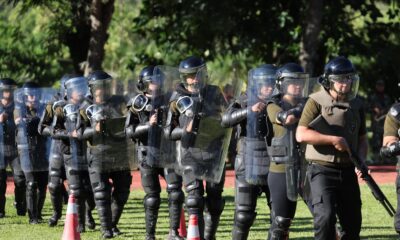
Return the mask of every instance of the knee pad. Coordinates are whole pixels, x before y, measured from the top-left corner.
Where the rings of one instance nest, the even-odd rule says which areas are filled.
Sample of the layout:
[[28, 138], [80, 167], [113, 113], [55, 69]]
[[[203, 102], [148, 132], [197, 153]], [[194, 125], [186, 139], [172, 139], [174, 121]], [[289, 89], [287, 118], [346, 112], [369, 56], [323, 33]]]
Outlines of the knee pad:
[[61, 183], [59, 183], [49, 182], [48, 185], [48, 187], [50, 194], [54, 195], [55, 194], [61, 191], [61, 187], [62, 189]]
[[62, 178], [61, 167], [60, 169], [52, 167], [51, 166], [49, 173], [50, 178], [57, 178], [61, 179]]
[[169, 201], [172, 202], [183, 202], [184, 200], [184, 194], [182, 190], [174, 190], [176, 191], [171, 191], [169, 194]]
[[158, 209], [160, 205], [161, 201], [160, 196], [158, 195], [147, 195], [144, 200], [144, 206], [145, 208], [154, 209]]
[[31, 191], [38, 188], [38, 184], [37, 182], [33, 182], [29, 181], [28, 183], [27, 181], [27, 190], [30, 191]]
[[235, 225], [237, 225], [241, 227], [241, 228], [248, 229], [251, 227], [257, 214], [256, 212], [244, 211], [237, 211], [235, 215]]
[[94, 198], [97, 200], [108, 200], [109, 198], [109, 194], [105, 191], [98, 191], [94, 193]]
[[188, 195], [186, 201], [186, 206], [189, 208], [193, 208], [198, 209], [202, 211], [204, 208], [204, 197], [202, 196], [192, 195]]
[[14, 183], [16, 187], [24, 187], [26, 186], [26, 182], [25, 177], [22, 173], [22, 175], [14, 175]]
[[70, 194], [71, 194], [75, 197], [78, 198], [82, 197], [84, 192], [81, 186], [77, 184], [69, 184], [69, 188]]
[[212, 215], [221, 215], [222, 211], [223, 211], [225, 204], [225, 200], [221, 198], [217, 199], [211, 199], [207, 197], [206, 203], [207, 205], [207, 209], [211, 216]]
[[130, 192], [128, 191], [117, 191], [119, 192], [114, 192], [113, 196], [115, 201], [116, 201], [119, 206], [121, 206], [125, 204], [126, 204], [127, 201], [129, 197]]
[[270, 230], [271, 240], [276, 240], [287, 239], [289, 234], [289, 228], [291, 224], [291, 219], [289, 218], [285, 218], [280, 216], [276, 216], [273, 222]]

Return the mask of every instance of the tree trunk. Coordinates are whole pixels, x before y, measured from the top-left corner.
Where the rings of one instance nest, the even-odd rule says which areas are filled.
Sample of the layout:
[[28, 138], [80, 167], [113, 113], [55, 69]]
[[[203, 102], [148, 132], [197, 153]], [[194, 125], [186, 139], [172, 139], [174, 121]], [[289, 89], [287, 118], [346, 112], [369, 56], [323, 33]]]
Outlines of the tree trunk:
[[316, 67], [320, 58], [318, 55], [318, 50], [320, 47], [320, 41], [319, 36], [321, 31], [323, 12], [323, 8], [324, 4], [323, 0], [309, 0], [305, 18], [304, 27], [300, 49], [300, 54], [299, 59], [301, 64], [306, 71], [312, 75], [316, 73]]
[[105, 52], [104, 50], [104, 46], [108, 38], [107, 30], [111, 21], [114, 10], [114, 4], [115, 0], [93, 0], [91, 6], [90, 16], [91, 22], [91, 35], [89, 44], [89, 48], [85, 70], [85, 75], [87, 75], [94, 70], [101, 70]]
[[66, 33], [63, 39], [65, 39], [65, 43], [68, 47], [70, 55], [72, 60], [73, 66], [75, 73], [79, 74], [83, 74], [84, 68], [82, 65], [87, 59], [89, 46], [90, 34], [91, 27], [90, 24], [89, 11], [86, 9], [90, 7], [91, 0], [87, 0], [83, 1], [71, 1], [71, 6], [73, 25], [76, 31], [70, 31]]

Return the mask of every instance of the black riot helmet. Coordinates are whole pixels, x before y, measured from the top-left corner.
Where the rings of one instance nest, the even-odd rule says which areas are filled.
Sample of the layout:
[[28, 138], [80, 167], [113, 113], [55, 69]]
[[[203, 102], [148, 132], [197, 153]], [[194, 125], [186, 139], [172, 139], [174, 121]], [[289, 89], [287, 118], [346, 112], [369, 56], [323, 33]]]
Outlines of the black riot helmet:
[[[13, 91], [16, 89], [17, 85], [15, 81], [13, 79], [9, 78], [1, 78], [0, 81], [0, 99], [4, 98], [11, 99], [13, 98]], [[2, 94], [5, 92], [9, 92], [11, 94]]]
[[263, 64], [258, 67], [250, 70], [248, 74], [248, 91], [252, 91], [248, 93], [248, 95], [253, 96], [253, 95], [264, 100], [268, 99], [272, 94], [274, 89], [275, 83], [275, 79], [277, 68], [275, 65], [269, 64]]
[[40, 90], [40, 86], [36, 83], [31, 81], [24, 83], [22, 87], [23, 91], [23, 102], [24, 102], [29, 105], [30, 104], [34, 105], [38, 103], [40, 99], [40, 94], [41, 94]]
[[[309, 76], [299, 64], [295, 63], [287, 63], [278, 69], [276, 75], [276, 87], [279, 92], [284, 95], [285, 94], [291, 95], [295, 97], [305, 97], [308, 93], [304, 92], [307, 88], [306, 85], [308, 84]], [[297, 86], [294, 93], [288, 86]]]
[[[348, 100], [354, 99], [358, 91], [359, 82], [359, 78], [357, 74], [354, 66], [350, 60], [342, 56], [339, 56], [329, 61], [325, 66], [323, 75], [319, 78], [319, 82], [325, 89], [334, 91], [341, 95], [345, 96], [345, 99]], [[335, 85], [344, 85], [344, 84], [350, 86], [345, 90], [336, 88]]]
[[142, 92], [144, 92], [147, 90], [149, 82], [151, 81], [155, 67], [150, 65], [151, 66], [147, 66], [142, 69], [139, 75], [137, 86], [137, 89]]
[[67, 94], [66, 91], [66, 87], [65, 85], [66, 81], [72, 78], [80, 76], [77, 74], [65, 74], [61, 77], [60, 82], [60, 96], [63, 97]]
[[112, 94], [111, 92], [112, 90], [112, 77], [107, 73], [101, 70], [91, 72], [88, 77], [87, 77], [90, 90], [92, 96], [95, 103], [98, 104], [102, 103], [110, 98]]
[[[187, 89], [193, 89], [195, 92], [202, 88], [206, 81], [208, 77], [207, 71], [206, 64], [204, 60], [196, 56], [191, 56], [181, 61], [179, 65], [179, 71], [181, 80], [184, 84]], [[195, 79], [198, 81], [195, 83], [188, 83], [187, 80], [189, 78]]]

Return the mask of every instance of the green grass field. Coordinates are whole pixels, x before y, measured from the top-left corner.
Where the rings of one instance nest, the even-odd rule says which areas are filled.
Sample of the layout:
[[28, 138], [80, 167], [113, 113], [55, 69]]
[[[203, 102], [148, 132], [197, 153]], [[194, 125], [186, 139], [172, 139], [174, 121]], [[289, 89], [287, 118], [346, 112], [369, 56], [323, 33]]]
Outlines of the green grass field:
[[[40, 240], [55, 239], [61, 239], [64, 219], [60, 222], [58, 227], [50, 228], [47, 225], [47, 220], [50, 216], [51, 212], [49, 199], [47, 199], [43, 214], [45, 222], [38, 225], [29, 225], [27, 217], [17, 217], [12, 205], [13, 196], [8, 196], [7, 200], [6, 213], [7, 217], [0, 220], [0, 239], [36, 239]], [[361, 234], [362, 239], [396, 239], [396, 234], [393, 228], [393, 220], [373, 197], [366, 185], [362, 185], [363, 214], [363, 226]], [[123, 214], [119, 225], [120, 229], [124, 234], [114, 239], [144, 239], [145, 230], [144, 215], [144, 211], [142, 203], [144, 192], [140, 191], [133, 191]], [[312, 239], [313, 234], [312, 219], [303, 201], [298, 201], [297, 212], [291, 230], [290, 239]], [[230, 239], [233, 224], [234, 206], [234, 189], [226, 189], [224, 193], [226, 200], [226, 206], [222, 216], [218, 233], [217, 239]], [[269, 226], [269, 211], [266, 204], [265, 197], [260, 197], [258, 203], [257, 209], [258, 215], [249, 235], [249, 239], [266, 239]], [[162, 196], [162, 201], [157, 228], [157, 239], [165, 239], [168, 232], [168, 220], [167, 201], [165, 191]], [[381, 187], [391, 203], [396, 207], [396, 201], [394, 185], [383, 185]], [[97, 226], [95, 231], [90, 230], [80, 235], [82, 239], [100, 239], [99, 227]], [[97, 224], [98, 222], [97, 214], [95, 214]]]

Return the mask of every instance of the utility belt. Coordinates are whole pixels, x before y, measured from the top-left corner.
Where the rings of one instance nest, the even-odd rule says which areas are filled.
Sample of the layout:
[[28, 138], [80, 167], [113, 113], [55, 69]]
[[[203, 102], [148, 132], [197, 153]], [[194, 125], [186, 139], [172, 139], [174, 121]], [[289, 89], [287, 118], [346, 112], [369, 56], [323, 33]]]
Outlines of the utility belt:
[[342, 162], [339, 164], [331, 162], [324, 161], [312, 160], [307, 159], [307, 160], [309, 163], [309, 165], [317, 165], [322, 166], [339, 170], [342, 170], [350, 168], [354, 168], [354, 165], [350, 162]]

